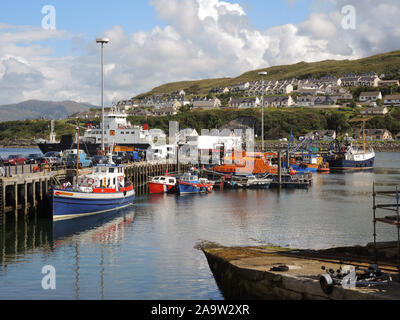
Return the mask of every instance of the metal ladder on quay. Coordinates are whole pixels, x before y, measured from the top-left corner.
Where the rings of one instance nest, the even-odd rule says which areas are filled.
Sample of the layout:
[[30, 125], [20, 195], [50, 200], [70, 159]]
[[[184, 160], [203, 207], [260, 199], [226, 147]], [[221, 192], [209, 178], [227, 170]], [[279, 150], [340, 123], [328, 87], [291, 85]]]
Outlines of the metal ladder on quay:
[[[373, 222], [375, 259], [375, 263], [378, 264], [378, 257], [377, 234], [377, 230], [376, 226], [378, 222], [395, 226], [397, 229], [397, 238], [396, 245], [381, 246], [380, 249], [391, 248], [397, 248], [397, 267], [400, 275], [400, 186], [396, 186], [394, 191], [377, 191], [375, 183], [373, 185]], [[377, 216], [377, 210], [384, 210], [389, 211], [396, 214], [390, 216], [380, 217]], [[395, 201], [391, 203], [377, 203], [377, 197], [382, 197], [394, 199]]]

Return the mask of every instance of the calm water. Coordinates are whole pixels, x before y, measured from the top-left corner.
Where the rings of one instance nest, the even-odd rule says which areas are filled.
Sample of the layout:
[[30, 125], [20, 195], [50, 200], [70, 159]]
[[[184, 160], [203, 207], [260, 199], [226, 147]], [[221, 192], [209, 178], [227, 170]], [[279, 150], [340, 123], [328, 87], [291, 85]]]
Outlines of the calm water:
[[[17, 225], [10, 223], [2, 227], [0, 235], [0, 299], [223, 299], [213, 278], [204, 255], [193, 247], [201, 240], [209, 240], [225, 245], [248, 245], [271, 244], [301, 248], [326, 248], [334, 246], [365, 244], [372, 241], [372, 184], [374, 180], [380, 186], [388, 187], [400, 184], [400, 153], [382, 153], [377, 155], [376, 168], [372, 174], [367, 172], [332, 175], [314, 175], [314, 185], [308, 190], [277, 191], [271, 190], [249, 191], [216, 191], [209, 195], [194, 195], [179, 197], [172, 195], [151, 196], [138, 199], [132, 207], [107, 219], [98, 217], [75, 224], [54, 225], [48, 221], [39, 221], [35, 224], [22, 221]], [[47, 264], [56, 268], [56, 290], [46, 291], [42, 289], [42, 268]], [[393, 227], [378, 225], [378, 240], [395, 240], [396, 234]]]

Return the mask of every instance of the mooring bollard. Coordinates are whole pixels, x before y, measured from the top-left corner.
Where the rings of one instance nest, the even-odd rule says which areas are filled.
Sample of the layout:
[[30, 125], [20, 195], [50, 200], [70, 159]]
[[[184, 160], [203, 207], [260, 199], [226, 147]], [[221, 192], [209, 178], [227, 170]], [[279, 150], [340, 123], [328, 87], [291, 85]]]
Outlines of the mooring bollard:
[[22, 165], [22, 174], [24, 174], [24, 165]]
[[30, 163], [30, 172], [32, 175], [33, 172], [32, 163]]

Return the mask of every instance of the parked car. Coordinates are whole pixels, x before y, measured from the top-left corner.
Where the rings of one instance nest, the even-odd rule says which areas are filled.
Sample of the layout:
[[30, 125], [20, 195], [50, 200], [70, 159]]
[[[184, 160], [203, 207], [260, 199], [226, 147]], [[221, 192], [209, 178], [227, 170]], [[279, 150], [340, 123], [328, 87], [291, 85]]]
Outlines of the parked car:
[[125, 152], [116, 152], [112, 157], [113, 162], [116, 164], [128, 163], [130, 160], [130, 156]]
[[36, 164], [40, 163], [43, 156], [42, 154], [29, 154], [26, 158], [26, 163], [29, 164]]
[[20, 155], [11, 155], [7, 158], [2, 161], [4, 161], [4, 165], [19, 165], [24, 164], [26, 163], [26, 159], [23, 155], [19, 154]]
[[92, 159], [92, 161], [94, 165], [97, 164], [103, 164], [108, 163], [108, 158], [106, 156], [102, 155], [95, 155]]
[[48, 152], [42, 157], [40, 162], [43, 164], [50, 164], [59, 165], [62, 163], [61, 160], [61, 155], [59, 152], [51, 151], [52, 152]]
[[[80, 168], [93, 166], [92, 165], [93, 163], [91, 158], [87, 155], [84, 153], [79, 152], [79, 166]], [[67, 158], [67, 160], [66, 164], [68, 168], [76, 168], [77, 164], [77, 154], [69, 154]]]

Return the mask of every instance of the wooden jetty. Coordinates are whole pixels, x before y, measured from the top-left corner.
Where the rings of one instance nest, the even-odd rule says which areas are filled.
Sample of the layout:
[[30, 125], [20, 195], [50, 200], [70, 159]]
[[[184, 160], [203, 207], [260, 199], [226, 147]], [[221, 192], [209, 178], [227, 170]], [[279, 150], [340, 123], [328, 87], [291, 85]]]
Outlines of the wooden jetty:
[[[7, 176], [0, 178], [0, 215], [4, 224], [7, 217], [13, 215], [16, 220], [18, 215], [25, 216], [32, 214], [38, 214], [42, 217], [51, 217], [52, 212], [51, 199], [51, 191], [54, 184], [63, 181], [71, 180], [75, 172], [75, 169], [57, 168], [43, 167], [41, 172], [34, 172], [25, 167], [25, 170], [14, 168], [7, 168]], [[163, 175], [167, 172], [176, 172], [188, 170], [192, 165], [186, 165], [169, 163], [165, 162], [139, 162], [126, 164], [125, 174], [127, 179], [133, 182], [137, 196], [148, 195], [148, 190], [147, 182], [150, 177]], [[80, 170], [83, 174], [91, 171], [91, 168]], [[12, 172], [10, 176], [9, 172]]]

